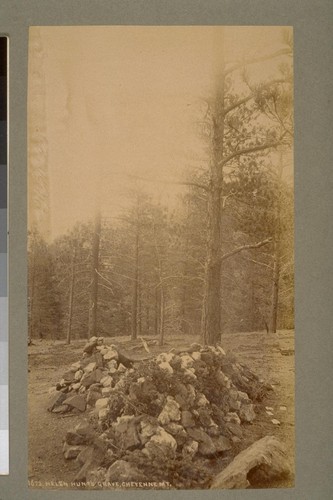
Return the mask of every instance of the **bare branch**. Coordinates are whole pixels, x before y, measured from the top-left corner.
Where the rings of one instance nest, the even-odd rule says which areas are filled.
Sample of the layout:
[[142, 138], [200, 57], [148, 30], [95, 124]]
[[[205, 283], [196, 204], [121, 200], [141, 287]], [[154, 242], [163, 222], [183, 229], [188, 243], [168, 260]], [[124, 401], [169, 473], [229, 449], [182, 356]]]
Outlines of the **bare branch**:
[[206, 191], [210, 190], [209, 189], [206, 185], [194, 182], [180, 181], [170, 181], [162, 180], [154, 178], [148, 178], [130, 174], [127, 174], [127, 178], [128, 177], [146, 182], [158, 183], [163, 184], [168, 184], [179, 185], [192, 186], [197, 187]]
[[250, 249], [255, 249], [265, 245], [271, 242], [273, 238], [268, 238], [264, 240], [255, 244], [251, 244], [245, 245], [238, 247], [232, 251], [229, 252], [221, 256], [220, 260], [222, 261], [240, 252]]
[[286, 135], [286, 131], [280, 138], [279, 140], [270, 143], [266, 143], [259, 145], [239, 150], [231, 154], [223, 159], [219, 162], [219, 165], [224, 165], [234, 158], [237, 157], [255, 152], [267, 149], [276, 147], [280, 145], [283, 137]]
[[[225, 108], [224, 112], [224, 116], [225, 116], [230, 112], [249, 101], [250, 100], [255, 96], [255, 90], [250, 87], [252, 92], [248, 95], [226, 108]], [[264, 89], [268, 88], [273, 85], [281, 83], [286, 83], [286, 79], [278, 79], [268, 82], [260, 87], [261, 90]]]
[[233, 65], [229, 68], [225, 70], [224, 74], [226, 76], [235, 71], [249, 65], [254, 64], [279, 57], [285, 55], [290, 55], [291, 53], [290, 47], [285, 49], [281, 49], [273, 53], [268, 54], [264, 56], [258, 57], [244, 61], [240, 63], [237, 63]]
[[251, 262], [261, 266], [266, 267], [271, 270], [273, 270], [273, 267], [270, 265], [266, 263], [257, 261], [253, 259], [243, 259], [249, 262]]

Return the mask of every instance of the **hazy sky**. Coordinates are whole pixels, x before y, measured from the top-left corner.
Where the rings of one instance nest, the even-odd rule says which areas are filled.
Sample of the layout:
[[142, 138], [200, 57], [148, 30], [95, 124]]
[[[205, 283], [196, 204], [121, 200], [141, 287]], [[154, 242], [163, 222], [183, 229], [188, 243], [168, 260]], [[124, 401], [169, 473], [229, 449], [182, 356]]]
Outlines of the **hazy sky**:
[[[196, 164], [191, 158], [202, 157], [202, 145], [195, 127], [201, 98], [209, 93], [212, 83], [215, 48], [213, 34], [216, 28], [208, 27], [45, 27], [39, 28], [43, 50], [43, 71], [45, 78], [45, 113], [50, 185], [51, 231], [53, 237], [65, 231], [77, 220], [85, 220], [92, 215], [96, 193], [105, 214], [115, 213], [125, 202], [124, 194], [129, 184], [127, 174], [161, 180], [181, 177], [185, 168]], [[279, 27], [226, 28], [226, 58], [235, 59], [241, 57], [244, 51], [253, 55], [277, 46], [281, 31]], [[177, 189], [168, 185], [147, 183], [148, 189], [164, 193], [164, 199], [170, 198], [171, 203]], [[29, 85], [35, 76], [29, 74]]]

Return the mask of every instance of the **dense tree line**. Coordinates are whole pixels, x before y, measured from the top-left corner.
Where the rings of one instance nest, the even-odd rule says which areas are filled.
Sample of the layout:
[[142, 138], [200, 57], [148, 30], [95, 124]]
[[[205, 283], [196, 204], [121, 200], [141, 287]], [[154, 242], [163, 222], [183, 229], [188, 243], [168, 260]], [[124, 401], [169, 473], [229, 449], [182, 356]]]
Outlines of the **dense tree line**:
[[[50, 243], [45, 242], [35, 226], [29, 234], [29, 324], [31, 337], [60, 338], [81, 338], [97, 334], [107, 336], [130, 335], [135, 339], [141, 336], [157, 335], [161, 343], [172, 334], [201, 335], [204, 342], [212, 344], [218, 341], [223, 332], [262, 330], [274, 331], [278, 328], [293, 328], [293, 188], [284, 173], [292, 157], [292, 81], [290, 64], [291, 40], [285, 36], [280, 50], [242, 63], [226, 63], [220, 51], [216, 66], [216, 77], [212, 93], [205, 101], [199, 128], [206, 144], [207, 162], [200, 168], [194, 169], [184, 182], [184, 192], [172, 208], [157, 202], [143, 182], [129, 186], [129, 206], [118, 217], [108, 217], [97, 209], [95, 219], [88, 223], [79, 223], [66, 234]], [[268, 61], [276, 61], [275, 76], [260, 82], [251, 80], [251, 65], [264, 65]], [[220, 33], [216, 43], [223, 45]]]

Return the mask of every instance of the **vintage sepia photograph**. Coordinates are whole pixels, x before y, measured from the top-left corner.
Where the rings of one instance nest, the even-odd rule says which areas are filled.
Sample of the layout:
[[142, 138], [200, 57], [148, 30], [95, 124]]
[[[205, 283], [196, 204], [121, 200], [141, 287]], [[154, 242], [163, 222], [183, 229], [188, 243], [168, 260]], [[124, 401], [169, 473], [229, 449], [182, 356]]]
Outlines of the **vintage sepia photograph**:
[[293, 29], [287, 26], [37, 26], [29, 28], [28, 91], [28, 346], [29, 488], [77, 490], [183, 490], [293, 488], [295, 483], [294, 332], [294, 296]]

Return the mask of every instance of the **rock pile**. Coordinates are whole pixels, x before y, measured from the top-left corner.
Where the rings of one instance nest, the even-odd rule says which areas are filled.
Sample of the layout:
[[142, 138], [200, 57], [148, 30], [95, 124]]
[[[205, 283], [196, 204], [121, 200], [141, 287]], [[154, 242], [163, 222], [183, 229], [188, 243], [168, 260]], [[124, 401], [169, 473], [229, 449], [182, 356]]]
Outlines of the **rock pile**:
[[[191, 487], [191, 481], [204, 484], [208, 477], [203, 473], [202, 462], [226, 453], [242, 438], [242, 424], [252, 422], [256, 416], [254, 403], [262, 398], [267, 389], [249, 369], [237, 362], [233, 355], [225, 353], [221, 347], [203, 347], [195, 343], [185, 352], [174, 352], [162, 353], [151, 359], [133, 364], [114, 346], [106, 346], [101, 338], [92, 338], [85, 347], [82, 359], [71, 366], [57, 386], [48, 409], [53, 412], [83, 411], [90, 407], [92, 424], [83, 423], [65, 435], [64, 454], [66, 459], [75, 458], [82, 465], [76, 479], [81, 481], [112, 482], [122, 478], [126, 481], [145, 481], [151, 477], [169, 481], [173, 487]], [[192, 472], [198, 463], [197, 473]], [[190, 463], [191, 473], [187, 472]]]

